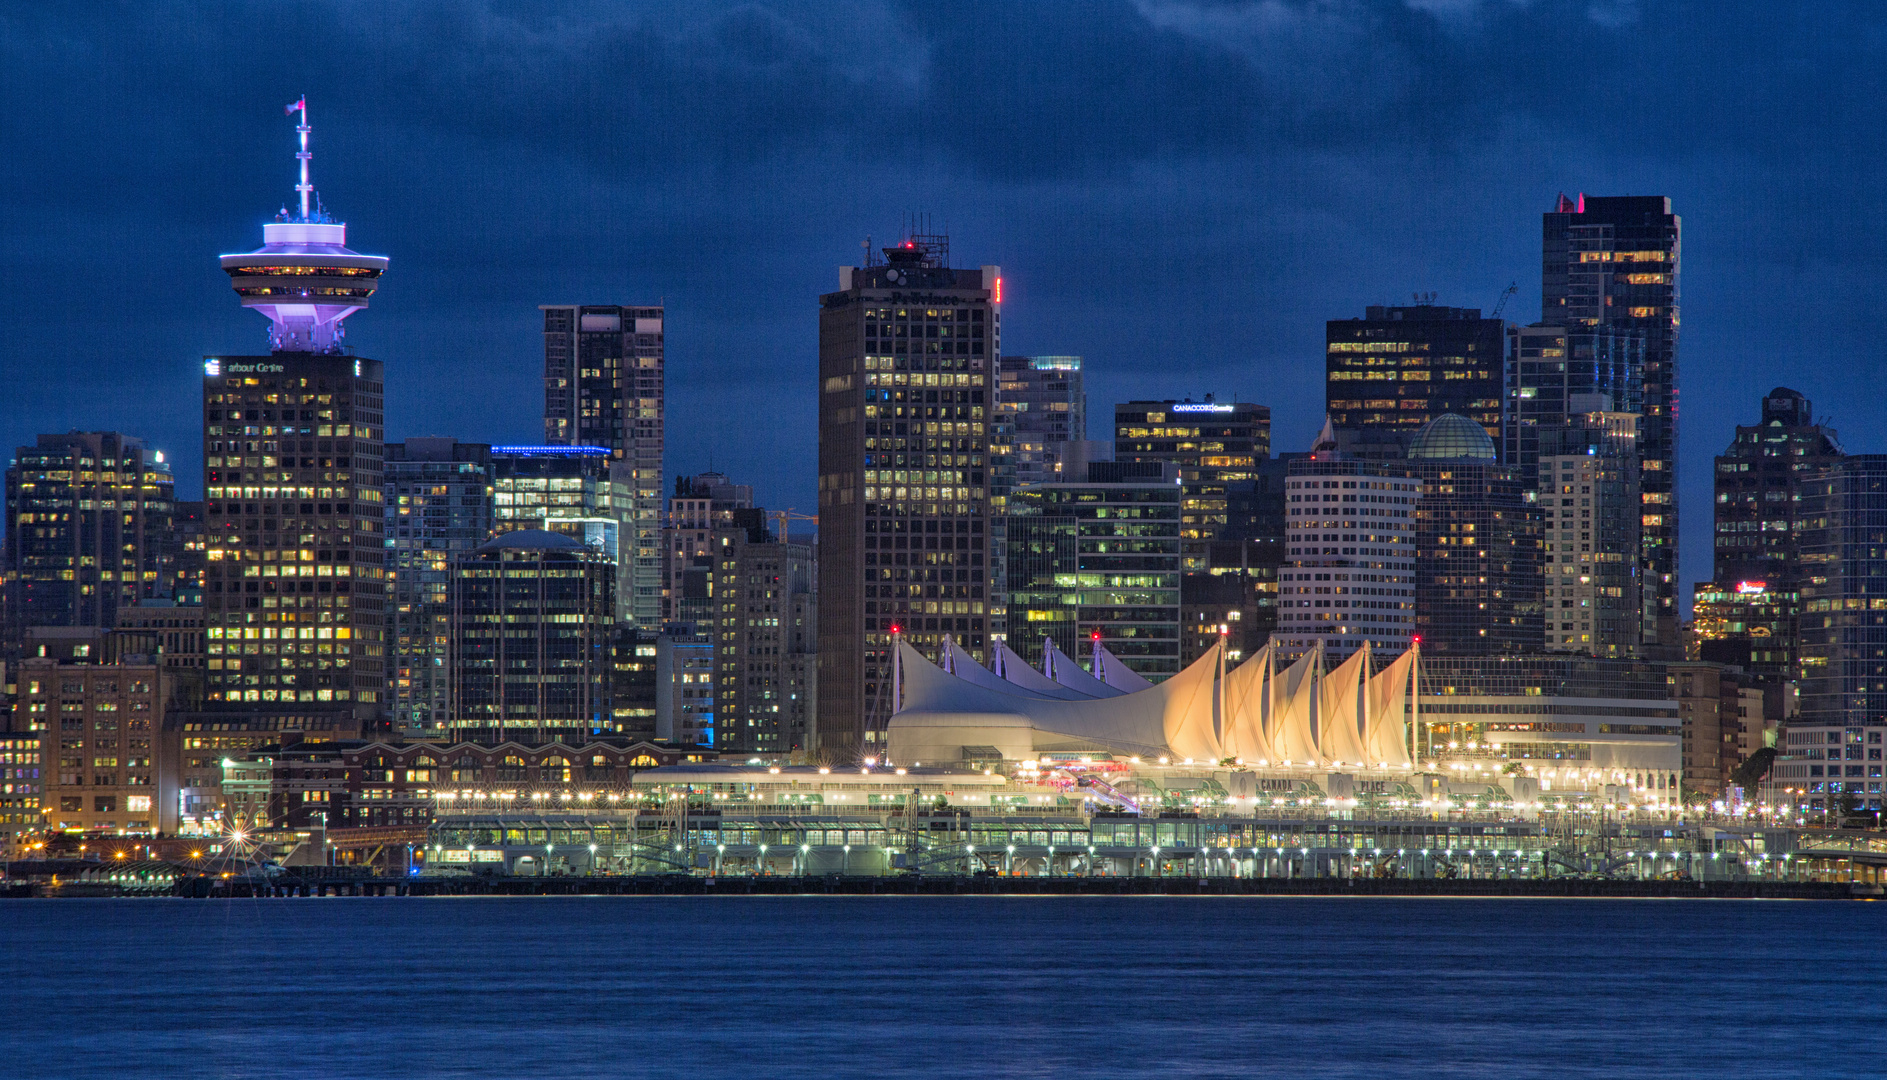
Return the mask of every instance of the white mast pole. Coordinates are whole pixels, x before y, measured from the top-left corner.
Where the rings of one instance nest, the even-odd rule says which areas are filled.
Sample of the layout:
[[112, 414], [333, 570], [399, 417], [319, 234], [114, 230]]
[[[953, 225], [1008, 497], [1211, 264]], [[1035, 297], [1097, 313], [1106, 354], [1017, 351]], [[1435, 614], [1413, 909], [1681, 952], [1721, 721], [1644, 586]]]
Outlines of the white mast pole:
[[309, 137], [311, 129], [308, 122], [306, 101], [304, 94], [299, 100], [296, 107], [302, 116], [296, 130], [299, 135], [300, 149], [296, 156], [299, 162], [300, 181], [296, 188], [300, 197], [300, 209], [301, 217], [304, 222], [310, 219], [312, 187], [310, 180], [310, 164]]

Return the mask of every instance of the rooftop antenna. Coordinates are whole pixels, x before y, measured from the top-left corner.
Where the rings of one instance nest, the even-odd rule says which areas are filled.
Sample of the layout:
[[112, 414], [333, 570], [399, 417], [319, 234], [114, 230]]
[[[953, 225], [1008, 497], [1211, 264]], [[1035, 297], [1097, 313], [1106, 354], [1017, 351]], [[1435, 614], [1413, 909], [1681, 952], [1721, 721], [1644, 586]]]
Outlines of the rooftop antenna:
[[304, 93], [297, 101], [285, 107], [285, 116], [300, 112], [300, 121], [296, 129], [299, 135], [299, 151], [296, 156], [299, 162], [300, 181], [296, 186], [300, 201], [300, 215], [303, 222], [310, 221], [311, 199], [313, 189], [310, 179], [310, 165], [309, 136], [311, 129], [308, 123], [306, 101]]

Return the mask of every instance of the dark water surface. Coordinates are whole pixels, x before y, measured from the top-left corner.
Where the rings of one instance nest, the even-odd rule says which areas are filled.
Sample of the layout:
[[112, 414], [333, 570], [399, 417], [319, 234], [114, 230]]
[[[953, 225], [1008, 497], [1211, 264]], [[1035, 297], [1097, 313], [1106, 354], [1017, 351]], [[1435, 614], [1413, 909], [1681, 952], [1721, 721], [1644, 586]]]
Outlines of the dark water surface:
[[1878, 1076], [1887, 1071], [1887, 904], [1826, 902], [1218, 898], [594, 898], [15, 901], [0, 904], [0, 1077], [59, 1077], [929, 1077], [1024, 1076], [1617, 1077]]

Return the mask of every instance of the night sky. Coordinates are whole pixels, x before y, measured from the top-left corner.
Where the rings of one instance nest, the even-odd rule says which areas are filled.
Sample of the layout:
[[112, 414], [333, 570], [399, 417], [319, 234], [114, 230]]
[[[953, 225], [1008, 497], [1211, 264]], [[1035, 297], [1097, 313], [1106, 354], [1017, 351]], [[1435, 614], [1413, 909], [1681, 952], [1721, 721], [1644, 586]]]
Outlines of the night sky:
[[1276, 449], [1304, 450], [1321, 422], [1323, 321], [1433, 290], [1440, 304], [1488, 308], [1515, 281], [1507, 317], [1538, 319], [1540, 216], [1559, 194], [1668, 194], [1683, 219], [1680, 439], [1684, 586], [1710, 576], [1710, 460], [1774, 384], [1805, 391], [1855, 452], [1887, 450], [1879, 297], [1887, 239], [1883, 108], [1887, 18], [1876, 4], [1506, 0], [1152, 0], [1057, 5], [936, 3], [225, 3], [0, 5], [0, 348], [2, 445], [69, 428], [125, 430], [173, 454], [186, 497], [200, 496], [200, 356], [263, 351], [265, 318], [240, 309], [215, 256], [260, 246], [260, 224], [293, 198], [293, 99], [309, 97], [316, 188], [357, 249], [393, 260], [372, 307], [348, 323], [355, 349], [388, 364], [388, 439], [435, 434], [496, 443], [542, 440], [540, 303], [667, 304], [669, 474], [716, 468], [755, 484], [761, 502], [808, 511], [814, 505], [816, 304], [868, 235], [883, 246], [915, 212], [950, 232], [955, 263], [1005, 268], [1005, 351], [1086, 356], [1093, 435], [1104, 438], [1115, 400], [1216, 394], [1272, 405]]

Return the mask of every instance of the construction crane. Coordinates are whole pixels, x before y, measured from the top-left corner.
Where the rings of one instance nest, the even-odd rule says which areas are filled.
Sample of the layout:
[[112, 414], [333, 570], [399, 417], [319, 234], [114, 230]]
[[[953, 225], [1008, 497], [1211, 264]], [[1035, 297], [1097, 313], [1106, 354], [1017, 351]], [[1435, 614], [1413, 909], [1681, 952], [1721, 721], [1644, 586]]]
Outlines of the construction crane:
[[796, 513], [792, 507], [785, 510], [770, 511], [767, 515], [777, 522], [778, 537], [781, 542], [787, 541], [789, 521], [807, 521], [815, 523], [815, 531], [818, 515], [805, 515]]
[[1516, 295], [1518, 290], [1517, 281], [1513, 281], [1501, 294], [1489, 318], [1499, 319], [1506, 303], [1512, 296]]

